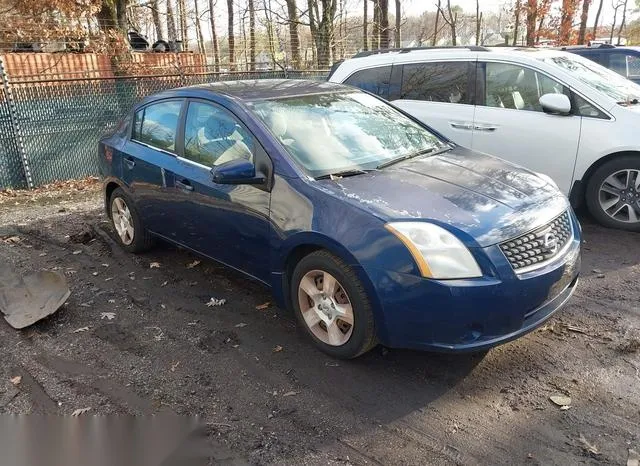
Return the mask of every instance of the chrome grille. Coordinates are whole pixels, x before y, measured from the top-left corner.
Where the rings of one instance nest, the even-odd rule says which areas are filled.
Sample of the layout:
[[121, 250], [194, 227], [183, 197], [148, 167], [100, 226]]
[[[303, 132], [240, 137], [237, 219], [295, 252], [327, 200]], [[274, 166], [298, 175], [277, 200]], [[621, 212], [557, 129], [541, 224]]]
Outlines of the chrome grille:
[[571, 222], [569, 212], [566, 211], [546, 225], [539, 228], [531, 232], [500, 244], [500, 248], [510, 263], [512, 267], [518, 274], [538, 267], [549, 261], [558, 255], [570, 241], [573, 235]]

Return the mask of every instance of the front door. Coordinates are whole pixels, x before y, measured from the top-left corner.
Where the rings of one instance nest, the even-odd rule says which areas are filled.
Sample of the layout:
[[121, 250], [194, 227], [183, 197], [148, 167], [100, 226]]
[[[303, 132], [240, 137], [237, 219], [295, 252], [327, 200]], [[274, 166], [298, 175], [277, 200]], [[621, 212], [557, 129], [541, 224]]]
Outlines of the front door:
[[226, 109], [208, 102], [194, 100], [188, 103], [184, 128], [184, 140], [181, 157], [174, 171], [174, 196], [181, 206], [180, 222], [176, 226], [177, 231], [173, 239], [199, 252], [264, 281], [268, 281], [270, 272], [269, 251], [269, 213], [270, 193], [264, 187], [257, 185], [220, 185], [212, 181], [211, 168], [238, 158], [245, 158], [257, 165], [263, 165], [269, 158], [248, 130]]
[[475, 113], [472, 149], [499, 157], [527, 168], [550, 176], [564, 193], [568, 194], [571, 189], [581, 130], [581, 116], [572, 114], [564, 116], [544, 113], [539, 103], [540, 96], [549, 93], [570, 93], [565, 86], [544, 74], [520, 65], [494, 62], [479, 63], [478, 103]]

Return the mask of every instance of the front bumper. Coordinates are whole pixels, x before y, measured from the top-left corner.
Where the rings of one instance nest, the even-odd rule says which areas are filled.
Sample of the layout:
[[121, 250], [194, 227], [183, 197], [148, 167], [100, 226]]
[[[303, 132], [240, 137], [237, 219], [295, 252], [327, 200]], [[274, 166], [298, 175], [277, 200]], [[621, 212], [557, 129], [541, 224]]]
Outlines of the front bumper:
[[453, 352], [481, 351], [512, 340], [537, 328], [557, 311], [572, 296], [577, 284], [581, 261], [580, 256], [580, 239], [578, 233], [562, 256], [541, 268], [521, 275], [516, 275], [497, 246], [486, 247], [481, 253], [490, 260], [493, 273], [478, 279], [456, 280], [433, 280], [396, 272], [380, 271], [369, 272], [377, 292], [382, 309], [378, 335], [382, 343], [391, 347]]

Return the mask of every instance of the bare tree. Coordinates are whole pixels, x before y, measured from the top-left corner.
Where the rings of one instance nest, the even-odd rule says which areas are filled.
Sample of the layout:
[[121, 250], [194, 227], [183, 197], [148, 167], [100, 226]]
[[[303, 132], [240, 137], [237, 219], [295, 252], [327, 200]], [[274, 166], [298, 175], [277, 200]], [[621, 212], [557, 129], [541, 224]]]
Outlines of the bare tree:
[[[315, 12], [315, 16], [317, 19], [317, 45], [318, 65], [321, 67], [328, 67], [331, 62], [331, 47], [334, 37], [334, 18], [337, 7], [337, 0], [314, 0]], [[321, 13], [318, 8], [319, 3], [323, 6]]]
[[594, 23], [592, 35], [594, 39], [597, 38], [597, 30], [602, 10], [603, 6], [604, 0], [600, 0], [599, 5], [595, 19], [595, 23]]
[[626, 17], [628, 0], [624, 0], [623, 7], [622, 5], [623, 11], [622, 21], [618, 30], [617, 39], [617, 45], [621, 45], [621, 38], [622, 32], [626, 24]]
[[158, 0], [150, 0], [148, 5], [151, 12], [152, 19], [156, 35], [156, 39], [159, 40], [164, 37], [161, 19], [160, 18], [160, 13], [158, 7]]
[[401, 15], [401, 0], [395, 0], [395, 48], [401, 48], [401, 24], [402, 20]]
[[[214, 0], [209, 0], [209, 14], [212, 42], [214, 65], [214, 70], [219, 73], [220, 67], [220, 56], [218, 38], [216, 30], [215, 19], [215, 5]], [[168, 2], [171, 0], [167, 0]]]
[[371, 44], [371, 49], [379, 49], [380, 47], [380, 0], [372, 0], [373, 4], [373, 16]]
[[195, 26], [199, 53], [203, 54], [205, 53], [204, 40], [200, 20], [200, 15], [199, 11], [198, 0], [194, 0]]
[[291, 56], [291, 63], [294, 68], [299, 68], [301, 60], [300, 51], [300, 41], [298, 29], [299, 20], [298, 11], [296, 3], [296, 0], [286, 0], [288, 16], [288, 25], [290, 38]]
[[177, 38], [175, 18], [174, 15], [173, 0], [166, 0], [167, 14], [166, 18], [167, 28], [167, 37], [169, 41], [175, 41]]
[[458, 14], [458, 8], [452, 8], [451, 4], [451, 0], [447, 0], [447, 16], [441, 7], [439, 1], [438, 9], [443, 19], [449, 26], [451, 30], [451, 35], [452, 45], [455, 46], [457, 45], [457, 36]]
[[617, 21], [618, 11], [621, 6], [623, 6], [623, 2], [619, 2], [616, 4], [612, 2], [612, 6], [614, 9], [614, 13], [613, 22], [611, 26], [610, 35], [610, 39], [609, 43], [613, 45], [613, 39], [616, 25]]
[[184, 51], [189, 49], [188, 27], [187, 22], [187, 16], [186, 9], [185, 0], [178, 0], [178, 9], [180, 29], [180, 37]]
[[514, 14], [514, 23], [513, 40], [512, 45], [516, 47], [519, 34], [520, 16], [522, 8], [521, 0], [517, 0], [516, 2]]
[[235, 71], [235, 48], [234, 25], [234, 9], [233, 0], [227, 0], [228, 31], [228, 37], [229, 59], [229, 71]]
[[538, 12], [538, 4], [537, 0], [527, 0], [526, 23], [526, 45], [530, 47], [534, 46], [536, 42], [536, 27]]
[[255, 9], [254, 0], [248, 0], [249, 18], [249, 69], [254, 72], [256, 68], [256, 41], [255, 18]]
[[585, 43], [586, 35], [586, 30], [588, 18], [589, 8], [590, 8], [591, 0], [583, 0], [580, 25], [577, 42], [580, 46]]
[[481, 32], [482, 18], [483, 14], [480, 11], [480, 5], [479, 0], [476, 0], [476, 28], [475, 41], [476, 45], [480, 45], [480, 38]]
[[438, 0], [435, 21], [434, 32], [432, 38], [431, 44], [432, 46], [436, 46], [437, 42], [437, 38], [439, 31], [438, 27], [439, 25], [439, 19], [441, 12], [441, 0]]
[[362, 35], [363, 43], [363, 50], [366, 51], [368, 50], [368, 30], [367, 32], [368, 26], [368, 4], [369, 0], [364, 0], [363, 5], [364, 5], [363, 16], [363, 37]]
[[389, 21], [388, 12], [389, 0], [378, 0], [380, 8], [380, 49], [388, 49], [390, 44], [389, 29]]
[[307, 0], [308, 8], [309, 24], [311, 39], [312, 46], [313, 62], [316, 63], [317, 61], [318, 37], [318, 28], [316, 11], [313, 9], [317, 9], [317, 0]]

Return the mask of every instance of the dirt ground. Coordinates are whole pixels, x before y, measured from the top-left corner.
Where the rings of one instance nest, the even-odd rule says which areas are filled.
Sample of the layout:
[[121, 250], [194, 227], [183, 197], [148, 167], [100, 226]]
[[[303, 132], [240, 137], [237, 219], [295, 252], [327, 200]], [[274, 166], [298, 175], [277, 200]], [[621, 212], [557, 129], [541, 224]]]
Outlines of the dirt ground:
[[[376, 465], [475, 464], [627, 464], [630, 449], [640, 449], [640, 235], [603, 229], [582, 216], [585, 239], [581, 283], [571, 302], [542, 328], [525, 337], [481, 355], [443, 355], [379, 348], [351, 362], [336, 361], [315, 350], [300, 334], [290, 313], [272, 306], [268, 290], [212, 262], [165, 244], [142, 256], [126, 255], [111, 238], [97, 184], [41, 196], [0, 198], [0, 267], [10, 264], [25, 272], [43, 269], [63, 271], [71, 285], [72, 295], [60, 312], [24, 331], [16, 331], [0, 318], [0, 413], [44, 413], [69, 414], [77, 409], [91, 408], [88, 414], [147, 414], [163, 412], [203, 415], [215, 464], [372, 464]], [[554, 395], [570, 396], [570, 408], [562, 409], [549, 400]], [[211, 298], [227, 300], [220, 306], [206, 306]], [[17, 386], [10, 380], [17, 376], [23, 377]]]

